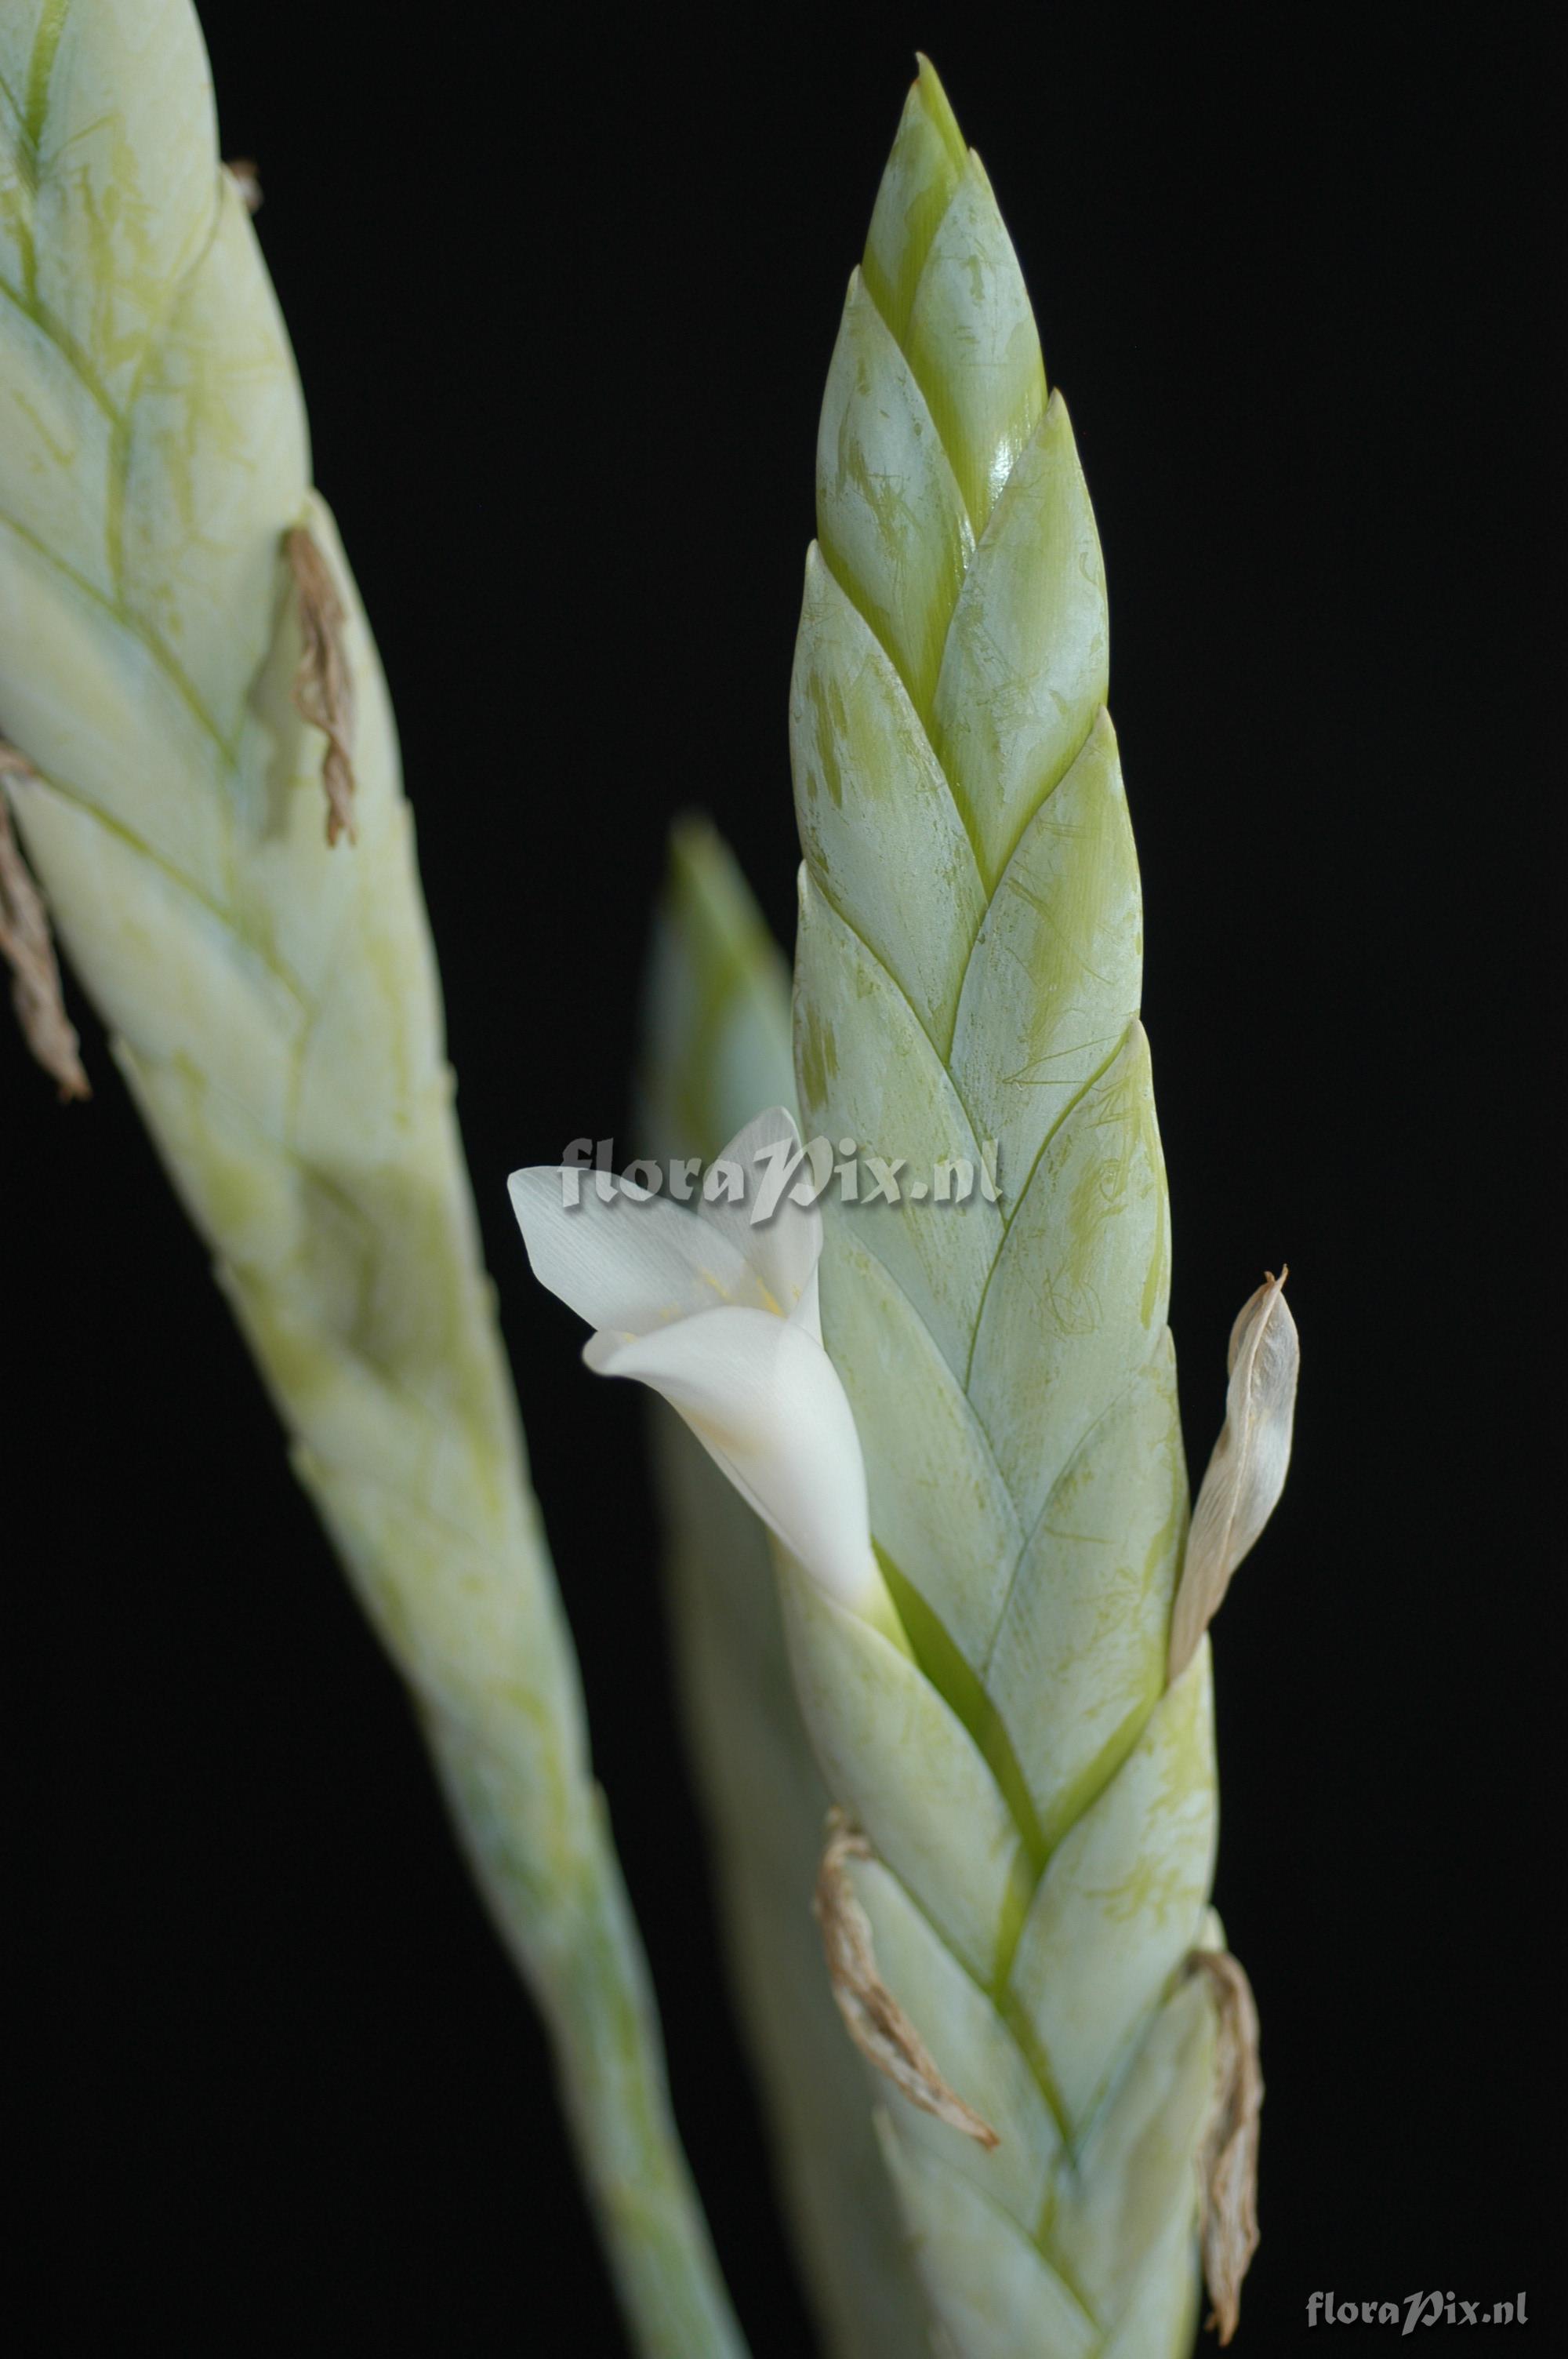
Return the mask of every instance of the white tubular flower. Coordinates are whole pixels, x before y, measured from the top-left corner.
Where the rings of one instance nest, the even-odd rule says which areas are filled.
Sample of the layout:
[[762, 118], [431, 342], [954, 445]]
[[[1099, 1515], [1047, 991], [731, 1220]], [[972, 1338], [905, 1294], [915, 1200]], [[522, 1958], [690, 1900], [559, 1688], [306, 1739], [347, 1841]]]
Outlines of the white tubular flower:
[[892, 1611], [871, 1546], [864, 1461], [849, 1399], [822, 1343], [816, 1290], [823, 1223], [816, 1205], [785, 1190], [771, 1215], [752, 1221], [754, 1204], [766, 1202], [752, 1175], [802, 1151], [791, 1114], [776, 1107], [756, 1117], [726, 1147], [712, 1170], [735, 1166], [745, 1185], [736, 1198], [705, 1188], [688, 1209], [622, 1177], [584, 1189], [574, 1167], [534, 1167], [512, 1174], [508, 1187], [535, 1276], [594, 1328], [583, 1357], [597, 1373], [633, 1377], [667, 1399], [755, 1511], [830, 1598], [886, 1628]]

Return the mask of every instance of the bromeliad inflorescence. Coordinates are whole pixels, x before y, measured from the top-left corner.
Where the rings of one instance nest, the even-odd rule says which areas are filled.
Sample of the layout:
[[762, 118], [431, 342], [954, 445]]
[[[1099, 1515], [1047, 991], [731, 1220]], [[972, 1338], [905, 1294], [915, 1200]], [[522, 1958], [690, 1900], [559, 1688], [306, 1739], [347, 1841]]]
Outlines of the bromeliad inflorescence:
[[[988, 179], [925, 64], [905, 107], [829, 370], [789, 723], [803, 862], [793, 1026], [779, 958], [714, 840], [683, 832], [655, 968], [647, 1111], [672, 1152], [794, 1170], [801, 1142], [856, 1141], [885, 1184], [855, 1195], [706, 1187], [687, 1204], [568, 1166], [514, 1174], [512, 1195], [535, 1274], [590, 1323], [589, 1366], [636, 1379], [678, 1412], [660, 1432], [686, 1690], [741, 2002], [762, 2068], [792, 2223], [834, 2359], [904, 2359], [936, 2338], [962, 2359], [1173, 2359], [1191, 2344], [1200, 2245], [1224, 2340], [1250, 2251], [1260, 2081], [1251, 1995], [1209, 1905], [1217, 1828], [1208, 1625], [1285, 1480], [1299, 1353], [1280, 1277], [1258, 1289], [1233, 1331], [1226, 1422], [1189, 1527], [1167, 1304], [1169, 1223], [1141, 996], [1141, 899], [1108, 692], [1108, 625], [1098, 541], [1073, 437]], [[742, 2349], [674, 2131], [643, 1961], [590, 1769], [578, 1680], [482, 1274], [390, 705], [345, 555], [312, 483], [299, 386], [240, 182], [220, 166], [208, 61], [188, 0], [22, 0], [0, 16], [0, 938], [28, 1041], [69, 1095], [87, 1089], [52, 948], [51, 919], [271, 1390], [299, 1475], [419, 1709], [436, 1770], [500, 1932], [544, 2009], [580, 2159], [627, 2316], [648, 2359], [741, 2359]], [[997, 1142], [1006, 1189], [895, 1188], [896, 1172], [990, 1174]]]

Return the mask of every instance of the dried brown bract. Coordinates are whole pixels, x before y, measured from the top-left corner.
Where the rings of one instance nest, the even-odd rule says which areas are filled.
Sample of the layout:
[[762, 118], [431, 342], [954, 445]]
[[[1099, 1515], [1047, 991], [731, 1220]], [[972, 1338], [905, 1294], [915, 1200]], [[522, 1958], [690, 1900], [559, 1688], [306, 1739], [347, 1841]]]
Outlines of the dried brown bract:
[[[45, 905], [16, 842], [4, 789], [0, 785], [0, 952], [12, 971], [12, 1000], [26, 1042], [38, 1062], [56, 1080], [61, 1100], [90, 1098], [91, 1089], [81, 1058], [79, 1038], [65, 1011], [60, 973]], [[37, 774], [16, 749], [0, 740], [0, 777], [31, 777]]]
[[355, 711], [353, 683], [345, 651], [345, 613], [325, 558], [307, 527], [299, 527], [287, 533], [287, 549], [296, 584], [303, 646], [292, 693], [300, 716], [325, 734], [328, 743], [322, 764], [322, 780], [328, 806], [327, 842], [333, 846], [343, 834], [353, 842], [352, 801], [355, 789], [352, 753]]
[[1228, 1348], [1227, 1413], [1194, 1509], [1172, 1625], [1167, 1675], [1173, 1682], [1185, 1667], [1223, 1599], [1235, 1570], [1259, 1538], [1280, 1497], [1289, 1465], [1300, 1357], [1299, 1335], [1283, 1295], [1288, 1265], [1251, 1296], [1234, 1322]]
[[255, 215], [263, 202], [263, 192], [259, 177], [259, 167], [254, 160], [247, 158], [225, 158], [225, 167], [235, 183], [237, 190], [249, 214]]
[[1200, 1951], [1192, 1953], [1188, 1970], [1206, 1973], [1214, 1987], [1218, 2017], [1216, 2100], [1198, 2158], [1203, 2209], [1201, 2230], [1204, 2271], [1221, 2345], [1229, 2343], [1238, 2322], [1241, 2283], [1260, 2242], [1256, 2201], [1260, 2108], [1265, 2089], [1260, 2072], [1259, 2019], [1249, 1980], [1238, 1962], [1227, 1952]]
[[997, 2133], [957, 2094], [940, 2073], [914, 2025], [878, 1975], [869, 1919], [854, 1890], [846, 1862], [873, 1856], [868, 1843], [836, 1809], [828, 1817], [828, 1840], [819, 1867], [812, 1909], [821, 1929], [834, 1997], [856, 2047], [914, 2104], [989, 2149], [1000, 2144]]

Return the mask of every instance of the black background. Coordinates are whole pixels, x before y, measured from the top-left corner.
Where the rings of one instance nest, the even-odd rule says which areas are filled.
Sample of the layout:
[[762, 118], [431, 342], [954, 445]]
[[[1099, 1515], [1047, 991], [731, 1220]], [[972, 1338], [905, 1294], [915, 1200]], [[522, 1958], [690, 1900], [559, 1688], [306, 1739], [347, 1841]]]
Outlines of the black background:
[[[940, 8], [686, 18], [375, 10], [276, 0], [206, 10], [227, 150], [262, 160], [261, 229], [311, 403], [317, 477], [339, 514], [397, 701], [476, 1186], [619, 1836], [663, 1996], [678, 2108], [757, 2358], [806, 2350], [714, 1963], [700, 1851], [667, 1701], [636, 1403], [579, 1369], [575, 1321], [529, 1287], [502, 1180], [584, 1131], [623, 1134], [645, 916], [670, 816], [693, 804], [717, 814], [784, 933], [795, 865], [784, 722], [823, 372], [917, 40], [931, 49], [999, 190], [1076, 426], [1111, 582], [1116, 712], [1149, 902], [1146, 1003], [1172, 1184], [1188, 1452], [1200, 1468], [1220, 1418], [1227, 1323], [1263, 1268], [1288, 1256], [1305, 1359], [1292, 1486], [1216, 1631], [1225, 1824], [1217, 1897], [1264, 2021], [1263, 2228], [1239, 2348], [1308, 2350], [1306, 2296], [1530, 2295], [1535, 2345], [1563, 2348], [1552, 2256], [1560, 2106], [1560, 1536], [1543, 1511], [1561, 1446], [1543, 1412], [1561, 1327], [1561, 1262], [1541, 1212], [1561, 1050], [1545, 995], [1559, 937], [1556, 440], [1560, 66], [1542, 11], [1252, 12], [1217, 28], [1125, 8]], [[551, 2095], [545, 2049], [456, 1864], [408, 1714], [286, 1471], [269, 1411], [83, 1009], [95, 1101], [62, 1111], [5, 1034], [5, 1583], [13, 1924], [34, 1973], [6, 2042], [44, 2082], [24, 2136], [50, 2349], [621, 2351]]]

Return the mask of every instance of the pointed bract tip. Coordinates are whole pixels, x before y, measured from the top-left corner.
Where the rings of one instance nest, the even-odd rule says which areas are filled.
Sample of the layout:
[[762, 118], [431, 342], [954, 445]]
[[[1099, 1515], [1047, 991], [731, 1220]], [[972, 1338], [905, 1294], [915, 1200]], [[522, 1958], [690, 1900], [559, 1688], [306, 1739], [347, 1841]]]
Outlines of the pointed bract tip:
[[916, 50], [917, 74], [911, 90], [909, 103], [922, 106], [951, 153], [955, 162], [961, 165], [966, 152], [966, 143], [943, 84], [930, 59], [925, 52]]
[[671, 823], [666, 846], [667, 867], [672, 875], [709, 864], [721, 844], [716, 826], [707, 813], [692, 810], [679, 813]]
[[754, 959], [761, 944], [772, 941], [730, 844], [706, 814], [693, 811], [682, 816], [671, 829], [659, 908], [661, 918], [686, 935], [692, 953], [704, 962], [717, 959], [726, 973], [730, 961]]

